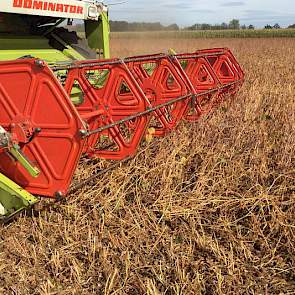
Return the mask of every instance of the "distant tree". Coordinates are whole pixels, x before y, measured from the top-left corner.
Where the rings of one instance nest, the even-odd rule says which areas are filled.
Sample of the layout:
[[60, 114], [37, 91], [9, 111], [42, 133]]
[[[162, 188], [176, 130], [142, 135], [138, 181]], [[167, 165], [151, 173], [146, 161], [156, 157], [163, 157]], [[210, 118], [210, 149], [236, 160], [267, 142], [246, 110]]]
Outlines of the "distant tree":
[[187, 27], [184, 28], [184, 30], [187, 30], [192, 31], [197, 30], [197, 24], [194, 24], [194, 25]]
[[254, 30], [255, 28], [251, 23], [248, 27], [249, 30]]
[[281, 26], [277, 23], [272, 27], [275, 29], [281, 29]]
[[179, 31], [179, 26], [176, 24], [172, 24], [168, 26], [164, 29], [166, 30], [173, 31]]
[[221, 22], [221, 27], [223, 30], [228, 29], [229, 25], [227, 23], [223, 22], [222, 24]]
[[274, 28], [270, 25], [268, 24], [263, 28], [267, 29], [271, 29]]
[[238, 19], [234, 19], [232, 20], [231, 20], [229, 24], [229, 28], [232, 29], [236, 30], [240, 29], [240, 23]]
[[129, 23], [125, 21], [110, 21], [110, 23], [111, 31], [118, 32], [125, 31], [129, 31]]
[[212, 29], [212, 26], [209, 24], [203, 23], [205, 24], [201, 24], [201, 30], [208, 30]]
[[291, 29], [295, 29], [295, 24], [291, 24], [293, 25], [289, 25], [288, 28]]
[[198, 30], [202, 30], [202, 24], [195, 24], [195, 29]]
[[[240, 26], [240, 22], [238, 19], [235, 19], [231, 20], [229, 24], [228, 24], [224, 22], [220, 24], [214, 24], [214, 25], [206, 23], [197, 23], [191, 26], [184, 28], [184, 30], [191, 30], [189, 31], [198, 30], [225, 30], [230, 29], [234, 30], [243, 29], [247, 29], [247, 26], [245, 25]], [[254, 26], [253, 27], [254, 29]]]
[[178, 31], [179, 29], [178, 25], [177, 24], [173, 24], [166, 26], [163, 25], [159, 22], [151, 23], [139, 22], [135, 22], [131, 23], [124, 21], [110, 21], [110, 23], [111, 31], [116, 32], [140, 31]]

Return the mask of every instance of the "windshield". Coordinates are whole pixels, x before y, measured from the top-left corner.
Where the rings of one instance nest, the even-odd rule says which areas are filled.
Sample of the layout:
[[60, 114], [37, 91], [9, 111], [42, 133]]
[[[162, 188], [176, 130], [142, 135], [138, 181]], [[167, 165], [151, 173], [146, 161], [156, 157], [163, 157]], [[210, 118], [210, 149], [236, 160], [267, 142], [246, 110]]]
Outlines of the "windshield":
[[51, 28], [55, 27], [57, 23], [61, 23], [62, 19], [49, 17], [32, 16], [4, 13], [0, 13], [0, 33], [10, 34], [25, 35], [43, 35]]

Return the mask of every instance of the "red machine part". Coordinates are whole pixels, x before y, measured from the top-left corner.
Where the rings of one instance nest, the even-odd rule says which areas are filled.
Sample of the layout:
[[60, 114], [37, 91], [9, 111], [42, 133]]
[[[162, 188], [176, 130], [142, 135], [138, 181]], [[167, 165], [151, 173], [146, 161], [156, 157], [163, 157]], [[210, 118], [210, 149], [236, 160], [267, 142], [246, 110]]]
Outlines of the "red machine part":
[[39, 177], [33, 179], [21, 165], [5, 152], [0, 153], [0, 171], [33, 194], [51, 197], [58, 194], [66, 194], [82, 152], [83, 142], [79, 134], [79, 130], [85, 130], [84, 124], [62, 86], [48, 67], [38, 60], [23, 60], [8, 62], [0, 62], [0, 125], [11, 134], [15, 143], [19, 144], [24, 154], [41, 172]]
[[[226, 48], [218, 48], [214, 49], [200, 50], [190, 54], [180, 54], [175, 56], [175, 57], [187, 76], [189, 83], [193, 88], [193, 90], [198, 96], [194, 103], [188, 106], [184, 118], [189, 121], [196, 121], [203, 115], [211, 111], [214, 106], [219, 104], [223, 101], [225, 97], [236, 94], [243, 82], [244, 78], [244, 73], [230, 50]], [[205, 93], [204, 96], [200, 94]]]
[[[154, 107], [182, 96], [189, 95], [190, 91], [177, 67], [175, 67], [167, 55], [158, 55], [133, 57], [122, 60], [97, 61], [90, 67], [86, 67], [92, 61], [77, 62], [75, 68], [69, 70], [65, 86], [66, 91], [70, 95], [76, 86], [83, 92], [83, 98], [77, 108], [82, 117], [88, 121], [90, 131], [105, 125], [110, 124], [137, 113], [146, 111], [148, 107]], [[182, 118], [189, 100], [182, 100], [172, 105], [158, 109], [150, 116], [144, 116], [109, 129], [98, 134], [93, 135], [88, 138], [85, 151], [89, 156], [110, 159], [120, 160], [135, 154], [150, 122], [151, 117], [155, 118], [155, 136], [163, 136], [172, 130]], [[104, 76], [104, 80], [100, 79], [99, 83], [94, 82], [96, 75], [96, 80]]]
[[[83, 95], [81, 102], [76, 106], [79, 112], [89, 125], [89, 130], [93, 130], [106, 125], [111, 124], [134, 114], [145, 111], [148, 105], [148, 101], [129, 71], [124, 64], [119, 60], [111, 60], [106, 63], [98, 64], [88, 67], [89, 61], [79, 62], [75, 64], [78, 68], [69, 70], [65, 86], [66, 91], [71, 94], [74, 87], [78, 87], [81, 91]], [[143, 116], [137, 118], [113, 127], [100, 133], [95, 134], [88, 137], [85, 151], [90, 157], [96, 157], [116, 160], [120, 160], [135, 154], [149, 124], [150, 116]]]
[[[144, 112], [149, 108], [160, 107], [151, 113], [112, 127], [107, 130], [91, 135], [88, 139], [84, 150], [89, 156], [108, 159], [121, 160], [136, 153], [138, 146], [148, 127], [154, 127], [156, 136], [163, 136], [175, 128], [182, 118], [193, 122], [208, 112], [226, 96], [237, 91], [239, 84], [243, 79], [243, 73], [229, 49], [208, 49], [189, 54], [183, 54], [172, 56], [161, 54], [132, 57], [121, 60], [86, 61], [75, 63], [68, 72], [65, 88], [69, 95], [78, 87], [83, 94], [83, 98], [77, 106], [79, 112], [89, 125], [90, 131], [113, 123], [137, 113]], [[174, 103], [161, 107], [161, 105], [174, 100], [180, 97], [187, 97], [187, 99], [179, 100]]]
[[[138, 84], [143, 91], [152, 106], [157, 106], [182, 96], [185, 96], [191, 93], [190, 89], [187, 86], [187, 84], [178, 68], [173, 64], [169, 56], [161, 54], [157, 55], [143, 56], [128, 58], [124, 60]], [[189, 100], [183, 100], [171, 105], [161, 108], [153, 113], [156, 120], [155, 130], [155, 136], [164, 136], [176, 127], [179, 121], [183, 118], [183, 114], [186, 109]]]
[[194, 121], [198, 120], [201, 116], [211, 111], [214, 102], [219, 92], [220, 82], [211, 66], [205, 57], [199, 55], [194, 53], [185, 55], [175, 56], [174, 61], [177, 66], [181, 68], [183, 76], [186, 76], [186, 79], [191, 91], [196, 97], [187, 107], [185, 111], [184, 118], [190, 121]]
[[[206, 54], [207, 56], [206, 58], [212, 67], [223, 88], [219, 96], [219, 102], [221, 102], [227, 97], [231, 97], [235, 95], [240, 88], [244, 80], [244, 73], [233, 54], [229, 49], [225, 48], [214, 48], [216, 49], [202, 50], [198, 51], [198, 54], [203, 55], [201, 54]], [[241, 83], [234, 83], [238, 81]]]
[[[121, 160], [134, 155], [149, 126], [156, 127], [156, 136], [162, 136], [174, 129], [182, 118], [195, 121], [208, 112], [228, 96], [234, 96], [244, 80], [244, 74], [229, 49], [209, 49], [190, 54], [172, 55], [158, 55], [133, 57], [122, 60], [84, 61], [50, 68], [40, 60], [26, 59], [9, 62], [0, 62], [0, 125], [8, 132], [13, 144], [19, 145], [23, 153], [40, 171], [40, 177], [32, 178], [24, 168], [6, 152], [6, 148], [0, 148], [0, 171], [33, 194], [52, 197], [62, 195], [68, 192], [72, 177], [82, 153], [86, 153], [90, 157]], [[51, 70], [67, 73], [66, 79], [60, 83]], [[69, 96], [78, 94], [81, 99], [74, 104]]]

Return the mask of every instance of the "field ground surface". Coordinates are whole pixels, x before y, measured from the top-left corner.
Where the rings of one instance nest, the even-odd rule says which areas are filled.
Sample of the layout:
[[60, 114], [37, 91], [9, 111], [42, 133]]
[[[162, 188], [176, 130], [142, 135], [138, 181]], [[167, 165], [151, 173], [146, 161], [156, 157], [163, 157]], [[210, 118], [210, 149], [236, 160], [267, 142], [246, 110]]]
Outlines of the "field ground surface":
[[[185, 122], [173, 133], [162, 139], [143, 144], [136, 158], [110, 173], [97, 179], [96, 183], [69, 197], [67, 202], [43, 210], [35, 217], [24, 216], [9, 225], [0, 226], [0, 294], [124, 294], [128, 295], [147, 294], [151, 295], [170, 294], [295, 294], [295, 288], [295, 141], [295, 85], [294, 81], [295, 39], [162, 39], [143, 36], [134, 38], [121, 36], [112, 39], [112, 55], [121, 57], [141, 54], [163, 52], [170, 48], [180, 52], [189, 52], [197, 49], [223, 46], [231, 48], [245, 71], [247, 80], [235, 101], [229, 101], [199, 122], [191, 124]], [[91, 173], [91, 165], [83, 164], [77, 171], [75, 179], [79, 179]], [[95, 169], [108, 164], [103, 161], [99, 161]]]

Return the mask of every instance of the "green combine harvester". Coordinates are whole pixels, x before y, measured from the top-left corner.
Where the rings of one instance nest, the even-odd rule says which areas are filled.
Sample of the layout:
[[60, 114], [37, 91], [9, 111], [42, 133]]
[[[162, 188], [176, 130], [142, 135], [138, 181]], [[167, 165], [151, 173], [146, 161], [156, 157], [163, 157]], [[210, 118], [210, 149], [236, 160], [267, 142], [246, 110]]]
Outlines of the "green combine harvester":
[[[51, 65], [63, 64], [75, 60], [83, 60], [91, 58], [110, 58], [109, 35], [109, 25], [108, 10], [107, 6], [102, 3], [95, 0], [60, 0], [56, 1], [50, 0], [44, 1], [22, 0], [6, 0], [0, 2], [0, 61], [14, 60], [31, 57], [42, 59]], [[23, 210], [37, 203], [39, 199], [32, 195], [0, 172], [0, 219], [7, 221]], [[28, 172], [31, 176], [38, 177], [39, 172], [29, 160], [22, 153], [19, 146], [15, 145], [10, 149], [11, 157], [15, 158]], [[9, 135], [0, 125], [0, 151], [10, 140]], [[85, 32], [80, 32], [85, 36], [82, 40], [75, 31], [69, 31], [72, 26], [84, 22]], [[74, 104], [76, 99], [79, 99], [79, 89], [73, 89], [71, 94]]]

